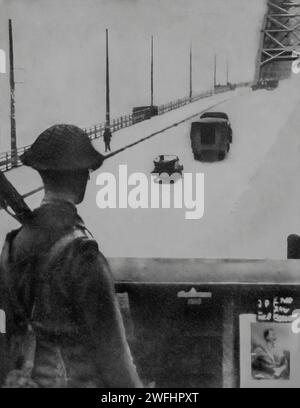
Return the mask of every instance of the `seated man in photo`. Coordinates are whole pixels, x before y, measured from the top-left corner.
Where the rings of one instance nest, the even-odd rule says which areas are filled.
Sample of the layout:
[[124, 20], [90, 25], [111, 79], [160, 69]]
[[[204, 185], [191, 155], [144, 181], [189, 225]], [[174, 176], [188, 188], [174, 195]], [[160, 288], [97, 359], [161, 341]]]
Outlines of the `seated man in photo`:
[[277, 338], [276, 333], [274, 329], [268, 329], [264, 331], [264, 341], [254, 349], [253, 353], [252, 362], [252, 373], [254, 378], [259, 379], [289, 379], [289, 365], [287, 353], [283, 351], [278, 349], [276, 345]]

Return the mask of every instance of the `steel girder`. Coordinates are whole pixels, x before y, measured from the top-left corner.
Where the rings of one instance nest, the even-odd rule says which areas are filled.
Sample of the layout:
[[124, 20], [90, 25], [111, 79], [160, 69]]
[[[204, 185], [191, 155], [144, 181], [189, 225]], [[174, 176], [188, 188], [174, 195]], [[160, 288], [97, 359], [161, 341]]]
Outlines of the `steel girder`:
[[268, 9], [264, 18], [263, 27], [260, 38], [260, 43], [256, 68], [256, 82], [264, 76], [264, 70], [270, 77], [270, 69], [269, 71], [263, 68], [268, 64], [276, 62], [291, 61], [296, 58], [295, 51], [300, 51], [300, 2], [295, 2], [283, 0], [269, 0], [267, 3]]

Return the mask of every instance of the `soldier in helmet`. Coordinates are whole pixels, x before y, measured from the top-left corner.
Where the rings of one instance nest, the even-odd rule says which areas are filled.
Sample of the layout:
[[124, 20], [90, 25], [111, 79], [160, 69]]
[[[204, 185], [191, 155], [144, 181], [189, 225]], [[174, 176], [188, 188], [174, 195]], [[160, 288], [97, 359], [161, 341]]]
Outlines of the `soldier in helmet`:
[[84, 131], [75, 126], [67, 125], [55, 125], [44, 131], [24, 154], [21, 159], [24, 164], [38, 171], [44, 183], [45, 194], [40, 207], [33, 211], [33, 216], [26, 225], [9, 233], [2, 251], [0, 272], [7, 297], [5, 308], [7, 315], [7, 338], [10, 351], [10, 370], [4, 386], [38, 387], [142, 387], [125, 336], [125, 332], [116, 297], [109, 267], [105, 258], [100, 252], [96, 241], [91, 237], [75, 208], [83, 199], [90, 171], [99, 168], [103, 161], [103, 156], [95, 150]]

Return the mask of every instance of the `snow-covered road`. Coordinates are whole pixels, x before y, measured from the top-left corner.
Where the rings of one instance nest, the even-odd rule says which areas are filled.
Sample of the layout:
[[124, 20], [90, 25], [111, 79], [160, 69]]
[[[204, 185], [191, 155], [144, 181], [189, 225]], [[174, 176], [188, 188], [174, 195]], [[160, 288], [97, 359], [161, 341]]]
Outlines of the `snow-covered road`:
[[[116, 149], [203, 110], [216, 103], [222, 103], [214, 109], [228, 112], [233, 128], [233, 144], [228, 156], [223, 162], [205, 163], [194, 160], [190, 146], [189, 132], [191, 120], [170, 129], [117, 155], [104, 163], [101, 171], [110, 172], [118, 176], [118, 164], [128, 164], [128, 174], [141, 171], [148, 176], [153, 169], [153, 158], [159, 154], [174, 154], [179, 156], [184, 166], [184, 172], [205, 174], [205, 208], [204, 217], [198, 220], [185, 220], [185, 209], [99, 209], [96, 204], [96, 195], [99, 189], [95, 181], [100, 171], [94, 173], [88, 188], [84, 204], [80, 205], [79, 211], [98, 241], [105, 256], [144, 257], [250, 258], [286, 258], [286, 236], [292, 232], [300, 232], [300, 193], [298, 178], [300, 171], [300, 139], [297, 132], [300, 127], [300, 97], [297, 92], [300, 82], [297, 76], [291, 80], [282, 82], [276, 91], [260, 91], [242, 90], [209, 98], [121, 131], [114, 135], [112, 147]], [[23, 194], [41, 184], [38, 178], [29, 168], [19, 168], [7, 174]], [[0, 216], [2, 242], [5, 232], [16, 225], [2, 210]], [[41, 198], [41, 192], [27, 199], [32, 208], [38, 205]], [[94, 145], [102, 151], [103, 141], [98, 139]]]

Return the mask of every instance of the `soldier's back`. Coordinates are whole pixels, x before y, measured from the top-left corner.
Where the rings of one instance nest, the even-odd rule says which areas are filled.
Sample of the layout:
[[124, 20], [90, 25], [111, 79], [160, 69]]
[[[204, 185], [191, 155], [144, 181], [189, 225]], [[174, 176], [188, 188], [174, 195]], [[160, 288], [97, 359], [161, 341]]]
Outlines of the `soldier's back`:
[[[96, 351], [94, 342], [86, 325], [86, 317], [80, 305], [81, 297], [86, 289], [86, 285], [95, 269], [99, 270], [99, 258], [102, 262], [105, 269], [105, 260], [99, 252], [95, 241], [88, 238], [82, 221], [77, 214], [75, 207], [66, 202], [58, 202], [44, 205], [35, 211], [30, 224], [9, 234], [3, 252], [3, 257], [6, 265], [2, 270], [4, 285], [10, 295], [6, 307], [9, 312], [8, 321], [9, 338], [13, 340], [21, 338], [29, 322], [33, 327], [36, 339], [35, 359], [32, 371], [32, 377], [40, 387], [98, 387], [103, 385], [95, 364]], [[23, 357], [15, 355], [13, 359], [16, 363]]]

